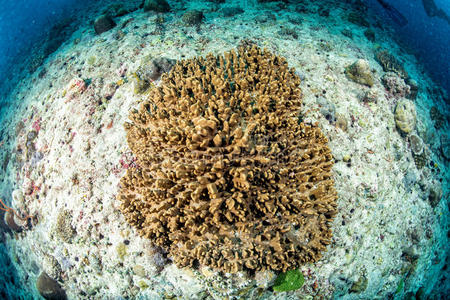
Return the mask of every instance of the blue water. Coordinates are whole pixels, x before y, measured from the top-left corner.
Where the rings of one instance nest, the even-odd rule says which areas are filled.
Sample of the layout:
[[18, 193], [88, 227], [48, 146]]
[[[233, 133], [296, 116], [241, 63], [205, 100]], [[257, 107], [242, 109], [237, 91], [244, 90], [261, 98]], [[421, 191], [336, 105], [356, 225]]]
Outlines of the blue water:
[[[413, 50], [416, 57], [425, 67], [434, 80], [437, 82], [449, 92], [450, 90], [450, 24], [443, 19], [438, 17], [429, 17], [425, 12], [423, 5], [422, 0], [385, 0], [394, 6], [408, 20], [408, 24], [402, 27], [393, 22], [386, 12], [376, 0], [369, 0], [367, 2], [372, 11], [388, 22], [389, 25], [395, 30], [397, 37]], [[436, 6], [443, 10], [450, 17], [450, 0], [435, 0]]]
[[63, 1], [59, 0], [30, 0], [19, 0], [15, 1], [9, 0], [0, 1], [2, 9], [0, 13], [0, 66], [2, 70], [16, 59], [20, 59], [19, 55], [27, 55], [23, 51], [31, 46], [38, 41], [41, 36], [58, 20], [67, 17], [71, 15], [72, 11], [80, 5], [84, 5], [86, 1], [68, 0]]
[[40, 41], [56, 23], [69, 17], [73, 14], [75, 10], [82, 10], [89, 3], [93, 0], [0, 0], [0, 39], [0, 82], [11, 78], [12, 73], [20, 71], [16, 69], [17, 63], [21, 63], [40, 42]]

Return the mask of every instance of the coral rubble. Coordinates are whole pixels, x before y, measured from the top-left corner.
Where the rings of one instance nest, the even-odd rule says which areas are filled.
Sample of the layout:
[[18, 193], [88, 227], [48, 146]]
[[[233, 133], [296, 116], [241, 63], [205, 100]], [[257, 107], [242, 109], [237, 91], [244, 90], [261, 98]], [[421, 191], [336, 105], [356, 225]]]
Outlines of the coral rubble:
[[282, 270], [295, 269], [301, 264], [318, 260], [331, 238], [330, 222], [336, 213], [336, 193], [331, 173], [333, 162], [327, 140], [316, 125], [308, 125], [300, 121], [301, 99], [300, 80], [293, 69], [288, 67], [286, 60], [254, 45], [227, 52], [222, 57], [210, 55], [178, 62], [168, 74], [163, 74], [161, 85], [150, 90], [148, 99], [130, 113], [131, 123], [125, 124], [129, 146], [137, 158], [137, 167], [129, 168], [122, 180], [118, 198], [127, 221], [137, 229], [139, 233], [164, 249], [178, 266], [206, 266], [232, 273], [242, 270]]

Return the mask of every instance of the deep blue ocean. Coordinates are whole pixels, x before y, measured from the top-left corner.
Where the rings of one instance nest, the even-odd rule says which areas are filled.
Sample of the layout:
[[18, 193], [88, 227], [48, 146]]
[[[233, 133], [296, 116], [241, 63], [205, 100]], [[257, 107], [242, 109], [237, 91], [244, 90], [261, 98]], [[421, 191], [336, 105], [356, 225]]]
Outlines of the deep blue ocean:
[[[385, 2], [390, 4], [395, 8], [407, 19], [408, 23], [404, 26], [399, 25], [389, 16], [389, 12], [384, 9], [377, 0], [367, 0], [369, 7], [373, 9], [373, 13], [378, 15], [390, 25], [395, 31], [399, 39], [407, 47], [411, 49], [417, 60], [423, 64], [425, 68], [434, 79], [438, 83], [448, 91], [450, 90], [450, 18], [446, 19], [438, 16], [428, 16], [424, 7], [424, 2], [433, 2], [424, 0], [390, 0]], [[436, 0], [434, 3], [438, 9], [448, 16], [450, 16], [450, 1], [446, 0]]]

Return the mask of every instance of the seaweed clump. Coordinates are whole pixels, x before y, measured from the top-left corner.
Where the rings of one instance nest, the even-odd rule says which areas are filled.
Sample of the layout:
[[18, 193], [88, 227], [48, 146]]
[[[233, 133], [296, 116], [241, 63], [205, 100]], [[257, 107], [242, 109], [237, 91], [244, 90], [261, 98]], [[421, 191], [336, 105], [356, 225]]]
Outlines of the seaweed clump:
[[121, 189], [118, 195], [125, 218], [140, 234], [164, 249], [178, 266], [207, 266], [227, 272], [271, 270], [284, 271], [296, 268], [303, 263], [317, 261], [332, 238], [330, 224], [336, 212], [336, 193], [331, 173], [333, 159], [325, 137], [317, 125], [308, 125], [297, 120], [301, 110], [300, 79], [284, 59], [252, 45], [227, 52], [222, 56], [211, 55], [179, 61], [168, 74], [163, 74], [160, 86], [151, 90], [148, 99], [141, 103], [139, 109], [130, 112], [130, 123], [125, 123], [128, 144], [137, 159], [137, 166], [129, 168], [121, 181]]

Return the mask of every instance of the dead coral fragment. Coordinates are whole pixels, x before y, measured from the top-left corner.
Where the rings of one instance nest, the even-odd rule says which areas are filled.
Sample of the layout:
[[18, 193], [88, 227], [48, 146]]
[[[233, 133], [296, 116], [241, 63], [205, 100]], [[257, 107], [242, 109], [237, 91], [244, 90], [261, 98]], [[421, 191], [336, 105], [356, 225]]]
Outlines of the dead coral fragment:
[[164, 249], [178, 266], [206, 266], [232, 273], [242, 270], [281, 270], [296, 269], [300, 264], [318, 260], [331, 238], [330, 223], [336, 212], [336, 194], [331, 173], [333, 162], [327, 140], [318, 127], [298, 122], [301, 106], [300, 80], [284, 59], [252, 45], [227, 52], [222, 56], [208, 56], [178, 62], [168, 74], [163, 74], [160, 86], [149, 91], [149, 98], [130, 114], [131, 123], [126, 123], [127, 141], [137, 160], [137, 167], [130, 167], [121, 181], [121, 189], [118, 198], [127, 221], [137, 229], [140, 234]]

